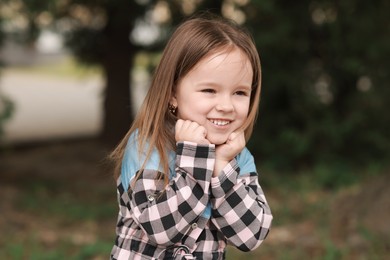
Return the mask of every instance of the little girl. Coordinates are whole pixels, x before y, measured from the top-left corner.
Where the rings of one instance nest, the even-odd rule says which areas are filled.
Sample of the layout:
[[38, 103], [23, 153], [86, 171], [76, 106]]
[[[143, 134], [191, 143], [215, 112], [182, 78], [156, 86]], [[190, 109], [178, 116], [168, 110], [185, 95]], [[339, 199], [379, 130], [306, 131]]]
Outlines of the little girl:
[[148, 93], [130, 130], [112, 154], [117, 166], [117, 188], [119, 207], [116, 241], [111, 253], [111, 259], [225, 259], [225, 250], [228, 243], [243, 251], [255, 250], [268, 235], [272, 219], [271, 212], [259, 183], [254, 160], [245, 145], [252, 132], [259, 103], [261, 74], [259, 57], [251, 36], [231, 21], [215, 18], [193, 18], [183, 23], [173, 34], [164, 51], [151, 83]]

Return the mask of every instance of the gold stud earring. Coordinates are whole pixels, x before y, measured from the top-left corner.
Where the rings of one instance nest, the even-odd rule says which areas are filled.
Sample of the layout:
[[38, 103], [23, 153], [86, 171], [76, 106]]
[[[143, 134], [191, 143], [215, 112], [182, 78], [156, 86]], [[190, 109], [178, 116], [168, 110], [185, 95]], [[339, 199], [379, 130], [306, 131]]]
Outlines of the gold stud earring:
[[169, 103], [168, 108], [168, 109], [174, 116], [176, 113], [176, 111], [177, 107]]

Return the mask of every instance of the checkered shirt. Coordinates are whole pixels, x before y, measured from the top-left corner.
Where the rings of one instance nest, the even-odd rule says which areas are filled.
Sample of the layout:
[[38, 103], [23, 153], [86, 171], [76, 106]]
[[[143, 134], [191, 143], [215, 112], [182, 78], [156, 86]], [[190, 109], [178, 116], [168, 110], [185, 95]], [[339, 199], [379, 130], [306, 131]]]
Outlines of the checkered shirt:
[[[117, 189], [119, 209], [116, 241], [111, 253], [111, 258], [120, 260], [129, 259], [133, 260], [142, 259], [192, 259], [184, 257], [181, 250], [178, 257], [174, 257], [175, 249], [181, 245], [185, 245], [196, 259], [225, 259], [225, 249], [227, 244], [232, 245], [243, 251], [249, 251], [258, 247], [266, 237], [269, 231], [272, 220], [271, 212], [259, 183], [252, 155], [246, 149], [228, 164], [217, 177], [212, 177], [215, 159], [215, 145], [201, 145], [189, 142], [178, 142], [176, 150], [174, 173], [171, 177], [169, 183], [165, 185], [158, 170], [146, 168], [131, 184], [131, 190], [128, 185], [124, 185], [124, 178], [118, 178]], [[139, 163], [138, 159], [134, 159], [133, 164]], [[248, 169], [248, 172], [242, 172], [241, 169]]]

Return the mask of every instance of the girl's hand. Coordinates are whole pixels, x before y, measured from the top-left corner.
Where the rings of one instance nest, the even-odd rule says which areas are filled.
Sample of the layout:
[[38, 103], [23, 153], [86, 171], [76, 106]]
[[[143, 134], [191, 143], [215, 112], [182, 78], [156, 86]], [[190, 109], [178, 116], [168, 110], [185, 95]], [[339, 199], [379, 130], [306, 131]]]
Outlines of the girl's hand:
[[228, 138], [228, 140], [223, 144], [216, 147], [216, 161], [215, 161], [213, 177], [215, 177], [219, 175], [219, 174], [226, 165], [238, 154], [243, 150], [246, 144], [244, 132], [233, 132]]
[[206, 139], [207, 131], [204, 127], [195, 122], [188, 120], [184, 120], [180, 119], [176, 121], [175, 132], [175, 138], [176, 142], [183, 141], [187, 141], [196, 143], [201, 144], [210, 144], [210, 142]]
[[238, 133], [234, 132], [228, 137], [227, 142], [216, 147], [216, 159], [221, 160], [227, 161], [228, 162], [232, 160], [236, 155], [242, 151], [246, 144], [244, 132], [240, 132]]

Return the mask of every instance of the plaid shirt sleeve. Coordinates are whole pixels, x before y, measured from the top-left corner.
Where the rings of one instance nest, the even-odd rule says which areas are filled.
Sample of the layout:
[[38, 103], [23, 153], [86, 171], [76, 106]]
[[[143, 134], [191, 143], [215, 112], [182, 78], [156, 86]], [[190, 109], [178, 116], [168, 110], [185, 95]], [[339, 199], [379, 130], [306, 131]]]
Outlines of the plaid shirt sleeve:
[[234, 158], [222, 171], [218, 177], [211, 178], [211, 188], [212, 196], [211, 200], [212, 208], [212, 220], [215, 225], [225, 236], [229, 244], [234, 246], [243, 251], [249, 251], [258, 247], [266, 237], [271, 226], [272, 216], [270, 209], [258, 181], [258, 176], [257, 172], [240, 173], [240, 168], [237, 162]]
[[156, 244], [163, 246], [169, 246], [179, 242], [190, 229], [192, 224], [196, 222], [199, 217], [205, 210], [210, 198], [209, 194], [210, 182], [214, 166], [215, 150], [215, 145], [201, 145], [188, 142], [180, 142], [177, 144], [176, 167], [176, 175], [166, 187], [162, 181], [156, 180], [156, 171], [145, 169], [135, 181], [130, 197], [130, 205], [133, 212], [133, 218], [142, 228], [148, 236], [148, 238]]

